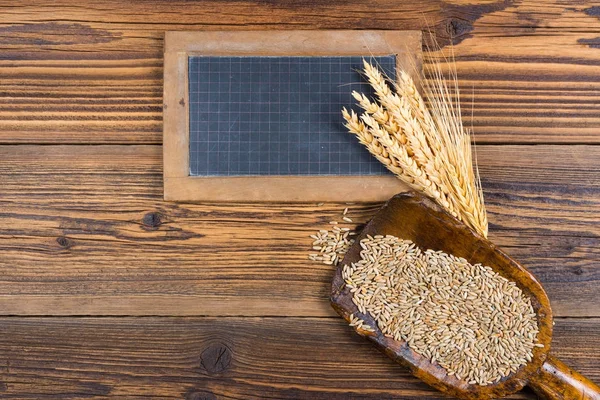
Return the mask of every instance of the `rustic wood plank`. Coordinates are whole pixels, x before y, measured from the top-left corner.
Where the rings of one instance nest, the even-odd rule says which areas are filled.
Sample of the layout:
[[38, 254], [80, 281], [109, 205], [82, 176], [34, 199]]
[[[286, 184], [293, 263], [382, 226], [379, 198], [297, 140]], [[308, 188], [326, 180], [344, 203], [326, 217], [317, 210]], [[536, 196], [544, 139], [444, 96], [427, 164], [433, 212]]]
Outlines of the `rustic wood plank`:
[[[162, 202], [161, 146], [0, 146], [0, 312], [5, 315], [238, 315], [333, 316], [327, 300], [334, 268], [307, 261], [310, 233], [328, 226], [328, 221], [339, 219], [346, 204], [187, 204]], [[557, 316], [599, 316], [600, 308], [600, 226], [597, 219], [600, 208], [600, 146], [488, 146], [478, 146], [478, 157], [491, 221], [490, 238], [538, 277], [548, 293]], [[380, 205], [376, 204], [350, 205], [349, 215], [359, 224], [366, 221]]]
[[0, 143], [160, 143], [162, 134], [162, 57], [142, 60], [37, 60], [15, 61], [0, 60]]
[[[54, 398], [69, 399], [100, 398], [223, 399], [443, 399], [447, 398], [425, 385], [378, 352], [339, 318], [34, 318], [1, 318], [0, 326], [0, 394], [3, 399], [39, 399]], [[557, 319], [552, 350], [569, 365], [596, 381], [600, 380], [597, 360], [600, 356], [600, 319]], [[536, 399], [530, 390], [526, 389], [510, 399]]]
[[597, 2], [514, 1], [444, 2], [433, 0], [400, 3], [394, 0], [326, 2], [300, 2], [288, 0], [275, 3], [260, 1], [195, 1], [159, 1], [124, 5], [116, 0], [102, 0], [84, 4], [71, 0], [62, 0], [43, 6], [35, 2], [5, 3], [0, 16], [0, 143], [138, 143], [157, 144], [161, 142], [163, 37], [166, 30], [237, 29], [403, 29], [432, 30], [443, 45], [451, 33], [455, 38], [455, 51], [465, 110], [470, 110], [473, 96], [473, 122], [479, 143], [599, 143], [600, 77], [600, 28]]

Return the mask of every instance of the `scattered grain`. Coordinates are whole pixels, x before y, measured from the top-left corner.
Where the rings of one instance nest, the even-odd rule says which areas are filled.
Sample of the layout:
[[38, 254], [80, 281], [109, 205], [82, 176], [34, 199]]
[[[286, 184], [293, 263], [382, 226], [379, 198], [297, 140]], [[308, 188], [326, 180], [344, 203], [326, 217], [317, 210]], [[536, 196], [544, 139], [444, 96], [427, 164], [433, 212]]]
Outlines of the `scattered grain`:
[[355, 240], [349, 237], [355, 235], [356, 233], [345, 227], [340, 229], [336, 221], [331, 222], [332, 228], [330, 231], [322, 230], [315, 234], [309, 236], [314, 240], [312, 244], [312, 249], [320, 253], [310, 253], [308, 258], [313, 261], [318, 261], [328, 265], [337, 265], [339, 261], [343, 258], [349, 247], [353, 244]]

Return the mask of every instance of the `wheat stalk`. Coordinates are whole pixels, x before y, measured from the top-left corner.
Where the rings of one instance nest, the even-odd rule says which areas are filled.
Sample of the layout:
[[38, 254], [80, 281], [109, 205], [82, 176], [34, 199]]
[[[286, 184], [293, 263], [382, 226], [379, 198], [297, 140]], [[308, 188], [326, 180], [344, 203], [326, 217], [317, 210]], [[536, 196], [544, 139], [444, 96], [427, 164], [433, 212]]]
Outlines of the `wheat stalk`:
[[[363, 94], [353, 92], [353, 96], [364, 111], [360, 117], [344, 108], [343, 113], [348, 129], [392, 172], [411, 187], [431, 197], [455, 216], [483, 235], [487, 236], [487, 218], [477, 171], [473, 169], [470, 134], [463, 128], [458, 100], [453, 97], [439, 65], [435, 65], [431, 70], [432, 79], [425, 82], [423, 97], [409, 74], [400, 70], [398, 82], [390, 87], [387, 78], [374, 66], [365, 61], [363, 71], [377, 98], [374, 102]], [[454, 91], [459, 94], [454, 74]]]

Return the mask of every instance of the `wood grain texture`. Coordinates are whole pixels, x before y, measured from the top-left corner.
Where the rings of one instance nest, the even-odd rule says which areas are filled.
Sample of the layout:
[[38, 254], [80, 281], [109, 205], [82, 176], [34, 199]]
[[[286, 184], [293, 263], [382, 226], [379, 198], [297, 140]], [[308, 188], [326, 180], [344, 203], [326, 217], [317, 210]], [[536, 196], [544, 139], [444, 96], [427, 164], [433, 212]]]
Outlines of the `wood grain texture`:
[[[0, 312], [4, 314], [53, 315], [259, 315], [315, 316], [334, 315], [327, 302], [333, 268], [307, 261], [310, 244], [309, 234], [328, 227], [328, 221], [341, 219], [344, 203], [310, 204], [182, 204], [162, 202], [161, 146], [21, 146], [0, 146], [0, 219], [2, 226], [0, 233]], [[600, 252], [600, 226], [596, 221], [600, 206], [600, 148], [595, 146], [478, 146], [478, 152], [485, 196], [490, 214], [490, 239], [535, 274], [547, 291], [556, 316], [600, 316]], [[349, 205], [349, 215], [359, 224], [368, 220], [381, 204]]]
[[[134, 398], [206, 400], [286, 399], [361, 400], [380, 399], [448, 399], [413, 377], [404, 369], [382, 355], [338, 318], [6, 318], [0, 320], [0, 396], [4, 399], [45, 399]], [[600, 319], [574, 319], [556, 321], [553, 345], [553, 351], [570, 365], [595, 380], [600, 379], [597, 361], [600, 356]], [[537, 399], [529, 389], [508, 397], [514, 399]]]
[[162, 85], [162, 55], [164, 32], [170, 30], [329, 29], [373, 29], [432, 30], [444, 46], [453, 35], [459, 77], [466, 111], [471, 109], [471, 93], [474, 97], [473, 122], [479, 143], [599, 143], [600, 103], [600, 22], [599, 3], [592, 1], [573, 2], [554, 0], [481, 0], [476, 2], [463, 0], [404, 2], [381, 0], [369, 2], [354, 0], [321, 2], [313, 0], [255, 1], [197, 1], [156, 1], [125, 4], [117, 0], [100, 0], [86, 4], [73, 0], [61, 0], [46, 6], [34, 1], [2, 2], [0, 25], [0, 143], [136, 143], [157, 144], [161, 142]]
[[[131, 4], [117, 0], [37, 2], [0, 0], [0, 145], [0, 184], [0, 312], [5, 315], [211, 315], [300, 316], [304, 318], [0, 318], [0, 397], [9, 399], [168, 398], [195, 400], [234, 399], [437, 399], [444, 398], [380, 355], [336, 318], [313, 318], [332, 314], [327, 301], [332, 268], [307, 262], [307, 235], [339, 216], [346, 204], [178, 204], [162, 202], [163, 37], [166, 30], [331, 29], [431, 29], [445, 46], [453, 35], [464, 110], [472, 109], [477, 143], [498, 144], [477, 147], [490, 218], [490, 238], [542, 280], [556, 315], [572, 317], [556, 323], [553, 350], [566, 364], [599, 382], [600, 319], [573, 316], [600, 316], [599, 271], [600, 149], [572, 144], [600, 144], [600, 3], [596, 1], [526, 0], [425, 0], [417, 2], [340, 0], [171, 1], [155, 0]], [[349, 205], [351, 217], [360, 224], [373, 215], [379, 204]], [[525, 143], [563, 143], [569, 146], [504, 146]], [[535, 399], [530, 391], [511, 398]]]

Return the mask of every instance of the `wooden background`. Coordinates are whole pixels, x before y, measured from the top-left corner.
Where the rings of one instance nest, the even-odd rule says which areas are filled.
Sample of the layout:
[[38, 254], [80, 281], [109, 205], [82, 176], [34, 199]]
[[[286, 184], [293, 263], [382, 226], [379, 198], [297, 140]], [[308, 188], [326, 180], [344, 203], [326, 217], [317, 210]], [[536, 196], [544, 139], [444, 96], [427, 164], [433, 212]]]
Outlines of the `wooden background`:
[[[332, 313], [327, 300], [332, 268], [307, 261], [308, 235], [339, 216], [344, 203], [275, 205], [179, 204], [162, 202], [162, 51], [164, 31], [211, 29], [431, 29], [444, 45], [452, 33], [465, 108], [469, 110], [474, 95], [473, 122], [490, 221], [490, 238], [536, 274], [547, 290], [557, 317], [552, 351], [570, 365], [600, 382], [600, 6], [600, 2], [561, 0], [396, 1], [374, 0], [139, 1], [134, 4], [117, 0], [31, 2], [0, 0], [0, 345], [0, 398], [25, 399], [149, 398], [202, 400], [225, 399], [433, 399], [444, 398], [380, 355]], [[359, 222], [367, 221], [378, 204], [352, 204], [349, 214]], [[529, 390], [510, 398], [534, 399]]]

